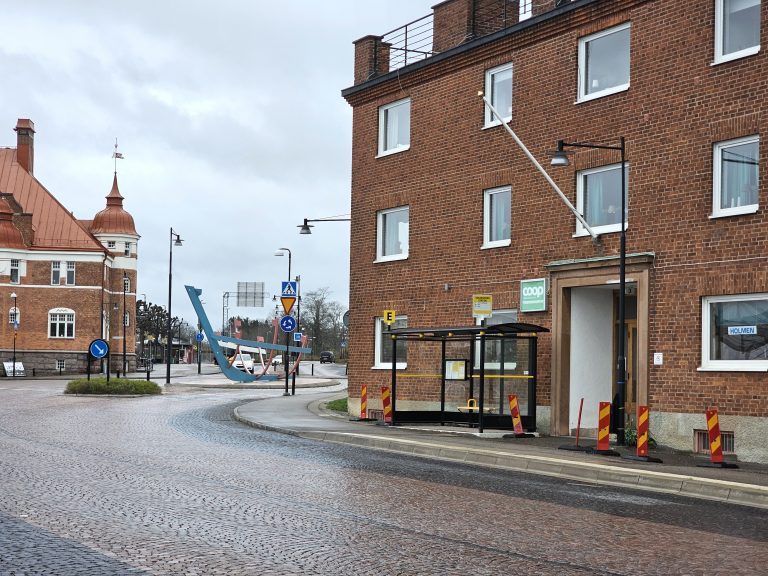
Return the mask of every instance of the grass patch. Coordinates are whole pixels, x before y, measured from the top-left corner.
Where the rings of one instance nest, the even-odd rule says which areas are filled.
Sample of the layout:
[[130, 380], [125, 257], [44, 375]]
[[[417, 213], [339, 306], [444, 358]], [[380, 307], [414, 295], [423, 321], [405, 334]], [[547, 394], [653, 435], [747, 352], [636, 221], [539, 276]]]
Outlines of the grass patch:
[[96, 378], [75, 380], [68, 383], [64, 393], [67, 394], [99, 394], [130, 395], [152, 395], [161, 394], [161, 389], [155, 382], [140, 380], [134, 380], [122, 378], [110, 378], [108, 383], [106, 377], [100, 377]]
[[331, 410], [346, 413], [348, 412], [348, 398], [344, 398], [331, 401], [326, 404], [326, 407]]

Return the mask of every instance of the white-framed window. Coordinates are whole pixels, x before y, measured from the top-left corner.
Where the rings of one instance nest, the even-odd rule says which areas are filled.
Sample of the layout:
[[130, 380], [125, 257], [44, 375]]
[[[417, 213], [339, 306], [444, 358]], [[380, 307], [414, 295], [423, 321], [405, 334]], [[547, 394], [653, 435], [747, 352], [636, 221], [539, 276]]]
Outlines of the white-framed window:
[[61, 276], [61, 261], [51, 261], [51, 285], [59, 285]]
[[[517, 341], [513, 337], [504, 341], [503, 347], [501, 341], [492, 339], [486, 340], [485, 365], [486, 370], [500, 370], [502, 367], [502, 357], [504, 370], [511, 371], [515, 370], [517, 366]], [[517, 309], [502, 309], [498, 310], [493, 310], [491, 316], [485, 319], [485, 326], [491, 326], [501, 324], [518, 322], [519, 316]], [[474, 368], [479, 370], [480, 366], [480, 342], [479, 337], [475, 343]], [[476, 325], [482, 325], [481, 318], [476, 318]]]
[[[375, 318], [375, 348], [374, 369], [391, 369], [392, 365], [392, 340], [386, 333], [389, 328], [383, 321], [382, 317]], [[398, 340], [396, 344], [396, 369], [404, 369], [407, 367], [407, 342], [404, 340]], [[407, 316], [396, 316], [395, 321], [391, 326], [392, 329], [407, 328]]]
[[484, 191], [484, 222], [483, 249], [504, 246], [509, 246], [511, 243], [511, 187], [507, 186]]
[[66, 369], [66, 361], [64, 360], [58, 359], [60, 360], [56, 360], [56, 370], [62, 371]]
[[579, 81], [578, 100], [585, 101], [627, 90], [630, 84], [630, 24], [626, 23], [579, 39], [578, 58]]
[[130, 293], [131, 289], [130, 288], [130, 279], [128, 276], [124, 276], [123, 279], [123, 291], [126, 293]]
[[[504, 122], [508, 122], [511, 118], [512, 114], [512, 87], [513, 67], [511, 63], [485, 71], [485, 92], [489, 101], [496, 110], [503, 118]], [[497, 126], [501, 123], [488, 107], [484, 105], [485, 111], [485, 127]]]
[[[599, 234], [621, 231], [621, 164], [616, 164], [577, 172], [577, 208], [592, 229]], [[628, 228], [629, 200], [628, 194], [629, 184], [629, 166], [626, 164], [625, 177], [625, 224]], [[576, 236], [588, 235], [587, 231], [577, 219], [576, 230]]]
[[74, 310], [63, 308], [49, 310], [49, 338], [74, 338], [75, 328], [75, 314]]
[[68, 285], [75, 285], [75, 281], [76, 263], [74, 262], [67, 262], [66, 283]]
[[124, 312], [124, 320], [123, 324], [127, 327], [130, 326], [130, 316], [129, 312]]
[[379, 131], [378, 154], [380, 156], [394, 153], [406, 150], [410, 148], [410, 121], [411, 99], [408, 98], [383, 106], [379, 108]]
[[533, 0], [519, 0], [519, 21], [525, 20], [531, 17], [532, 15]]
[[713, 177], [713, 217], [730, 216], [757, 212], [759, 205], [759, 136], [752, 136], [718, 143], [714, 144]]
[[407, 259], [409, 252], [409, 207], [405, 206], [379, 211], [377, 215], [377, 262]]
[[715, 64], [729, 61], [758, 53], [760, 49], [761, 0], [715, 0]]
[[10, 283], [17, 284], [19, 283], [19, 276], [20, 278], [19, 271], [20, 263], [18, 259], [11, 259], [10, 270]]
[[108, 241], [107, 244], [108, 249], [115, 249], [116, 247], [116, 241]]
[[11, 307], [9, 311], [9, 323], [12, 324], [19, 322], [20, 324], [20, 311], [18, 307]]
[[124, 247], [124, 255], [126, 256], [130, 256], [131, 254], [132, 243], [130, 242], [125, 242]]
[[702, 370], [745, 371], [768, 371], [768, 293], [755, 294], [702, 297]]

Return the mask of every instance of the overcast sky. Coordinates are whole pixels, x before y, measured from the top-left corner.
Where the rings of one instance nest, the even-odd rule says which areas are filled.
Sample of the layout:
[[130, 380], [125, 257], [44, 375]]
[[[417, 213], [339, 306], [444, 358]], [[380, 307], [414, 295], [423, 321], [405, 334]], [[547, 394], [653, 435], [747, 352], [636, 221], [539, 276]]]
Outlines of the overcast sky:
[[263, 0], [175, 1], [28, 0], [4, 3], [0, 26], [0, 146], [14, 146], [16, 118], [31, 118], [35, 123], [35, 175], [77, 218], [90, 219], [105, 206], [112, 182], [114, 138], [125, 158], [118, 163], [118, 180], [125, 207], [133, 216], [140, 236], [138, 295], [163, 306], [167, 301], [170, 226], [181, 234], [185, 245], [173, 249], [173, 313], [193, 323], [196, 317], [182, 286], [187, 283], [202, 288], [204, 304], [214, 327], [220, 327], [223, 291], [235, 292], [238, 281], [264, 281], [268, 299], [263, 309], [231, 309], [231, 313], [262, 319], [275, 309], [271, 299], [288, 273], [288, 259], [274, 256], [276, 248], [287, 247], [292, 251], [292, 275], [302, 276], [302, 293], [329, 286], [332, 298], [348, 306], [349, 223], [318, 224], [310, 237], [297, 234], [302, 219], [350, 214], [351, 110], [339, 92], [353, 83], [353, 41], [368, 34], [381, 34], [429, 13], [432, 2], [408, 0], [345, 0], [276, 2]]

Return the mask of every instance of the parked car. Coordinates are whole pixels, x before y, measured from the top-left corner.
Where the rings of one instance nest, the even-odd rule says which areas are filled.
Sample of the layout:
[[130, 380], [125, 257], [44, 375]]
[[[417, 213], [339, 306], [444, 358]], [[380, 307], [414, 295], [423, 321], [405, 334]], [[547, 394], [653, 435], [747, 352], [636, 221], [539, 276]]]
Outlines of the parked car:
[[254, 363], [251, 354], [242, 353], [236, 356], [232, 366], [240, 370], [251, 372], [253, 372]]
[[320, 362], [321, 364], [326, 362], [331, 363], [335, 363], [335, 358], [333, 352], [329, 351], [322, 351], [319, 356]]

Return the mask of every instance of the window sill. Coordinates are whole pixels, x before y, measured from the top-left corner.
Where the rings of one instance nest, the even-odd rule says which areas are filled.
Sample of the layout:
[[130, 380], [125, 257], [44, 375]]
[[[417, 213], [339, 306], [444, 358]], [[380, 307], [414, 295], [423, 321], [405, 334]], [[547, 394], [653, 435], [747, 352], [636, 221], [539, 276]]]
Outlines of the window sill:
[[497, 127], [510, 122], [511, 120], [511, 115], [510, 117], [506, 117], [503, 122], [496, 121], [488, 123], [487, 121], [481, 129], [481, 130], [485, 130]]
[[739, 208], [726, 209], [709, 215], [709, 219], [715, 219], [728, 217], [735, 216], [745, 215], [757, 213], [759, 209], [759, 205], [748, 205], [750, 206], [737, 207]]
[[[621, 233], [621, 227], [620, 223], [615, 225], [594, 227], [591, 229], [598, 235], [613, 233]], [[589, 237], [590, 235], [587, 230], [582, 228], [578, 228], [576, 232], [571, 236], [575, 238], [580, 237]], [[625, 229], [629, 229], [628, 221], [625, 225]]]
[[496, 248], [507, 247], [511, 245], [511, 239], [508, 240], [498, 241], [486, 243], [482, 245], [480, 249], [484, 250]]
[[[371, 367], [371, 370], [390, 370], [390, 372], [392, 368], [391, 364], [387, 365], [375, 365]], [[407, 368], [407, 363], [396, 363], [396, 370], [403, 370]]]
[[[768, 365], [763, 363], [761, 366], [735, 366], [731, 365], [727, 366], [715, 366], [707, 365], [698, 367], [696, 371], [703, 372], [768, 372]], [[739, 362], [752, 362], [754, 361], [736, 361]], [[755, 361], [759, 363], [763, 361]]]
[[597, 99], [614, 94], [622, 92], [628, 91], [630, 86], [629, 84], [626, 84], [606, 89], [601, 91], [586, 95], [580, 95], [575, 103], [575, 104], [579, 104]]
[[388, 256], [380, 257], [373, 261], [374, 264], [381, 263], [396, 261], [407, 260], [408, 258], [408, 254], [402, 254], [404, 255]]
[[710, 65], [715, 66], [750, 56], [758, 54], [760, 50], [760, 45], [756, 46], [726, 55], [718, 56], [715, 59]]
[[380, 158], [403, 152], [404, 152], [410, 149], [410, 145], [406, 146], [400, 147], [385, 151], [380, 151], [375, 158]]

